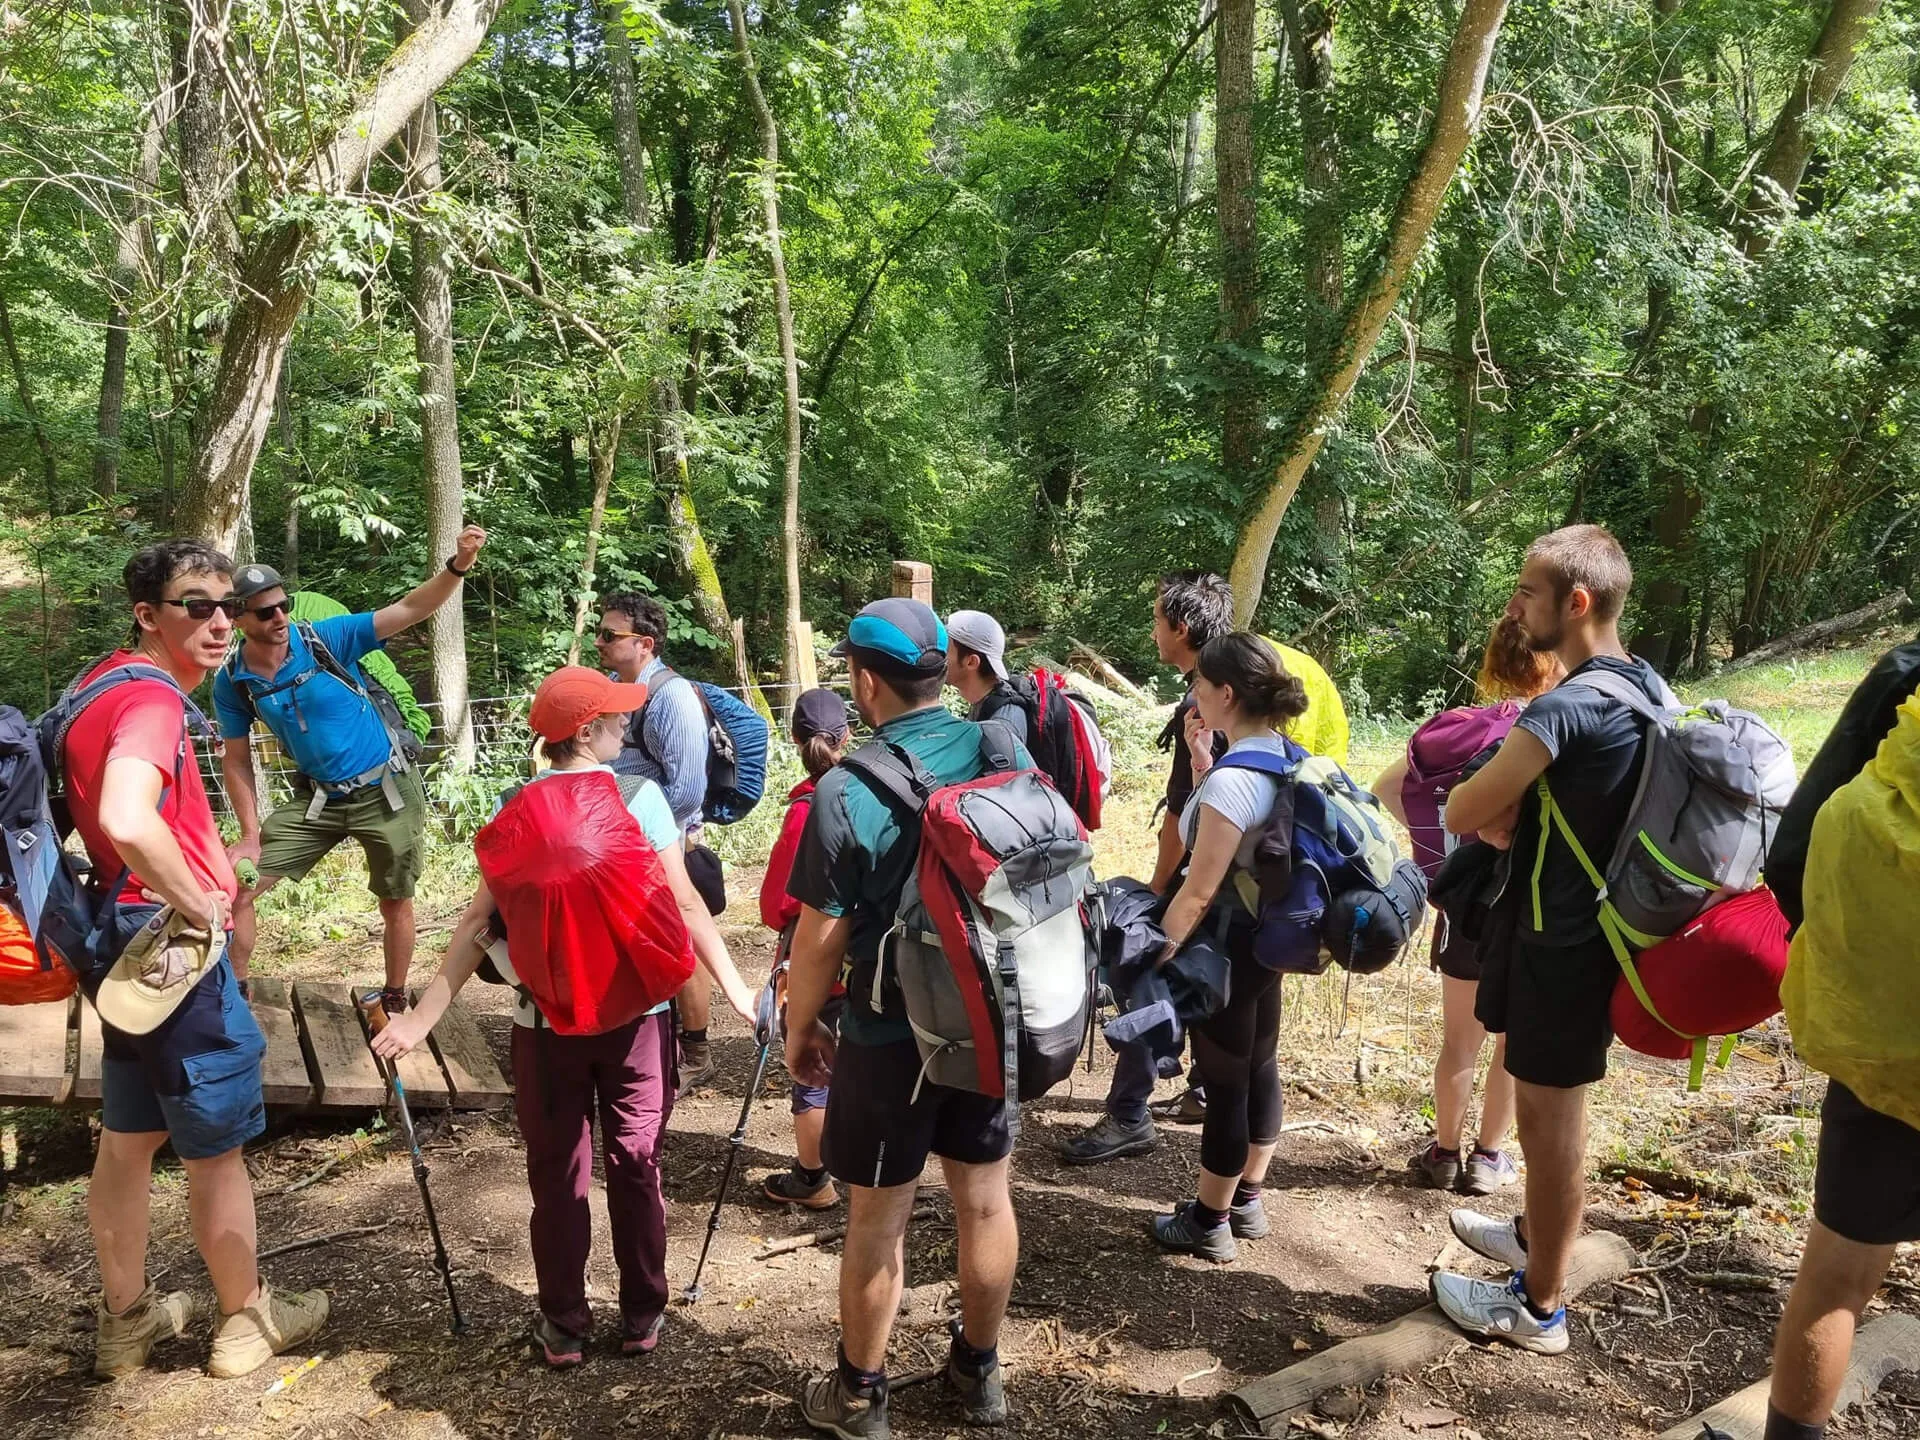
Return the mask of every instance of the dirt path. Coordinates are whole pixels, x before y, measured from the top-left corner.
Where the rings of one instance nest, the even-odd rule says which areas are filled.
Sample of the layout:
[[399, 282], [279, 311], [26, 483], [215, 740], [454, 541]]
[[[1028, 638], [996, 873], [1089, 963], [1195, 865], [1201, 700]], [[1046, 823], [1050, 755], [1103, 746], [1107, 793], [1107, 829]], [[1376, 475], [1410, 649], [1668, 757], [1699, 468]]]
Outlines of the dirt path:
[[[0, 1235], [0, 1418], [9, 1437], [452, 1437], [747, 1436], [803, 1434], [794, 1396], [802, 1376], [833, 1357], [837, 1248], [819, 1247], [759, 1260], [764, 1240], [802, 1234], [845, 1217], [791, 1214], [755, 1204], [759, 1179], [788, 1160], [784, 1077], [776, 1067], [758, 1104], [698, 1306], [674, 1308], [659, 1353], [637, 1362], [597, 1348], [580, 1372], [551, 1376], [531, 1361], [525, 1337], [533, 1289], [522, 1156], [507, 1115], [430, 1124], [432, 1179], [471, 1332], [453, 1340], [404, 1157], [338, 1128], [282, 1127], [254, 1151], [262, 1246], [372, 1224], [385, 1230], [265, 1262], [276, 1285], [328, 1287], [335, 1305], [322, 1363], [278, 1396], [264, 1394], [276, 1371], [225, 1384], [204, 1377], [205, 1333], [163, 1349], [149, 1372], [106, 1386], [91, 1382], [93, 1270], [85, 1225], [86, 1132], [40, 1133], [30, 1160], [42, 1183], [14, 1191]], [[1370, 1101], [1355, 1094], [1350, 1062], [1330, 1052], [1283, 1055], [1284, 1073], [1307, 1079], [1339, 1108], [1288, 1092], [1288, 1132], [1267, 1191], [1273, 1238], [1243, 1244], [1240, 1263], [1222, 1268], [1158, 1255], [1144, 1234], [1149, 1216], [1192, 1193], [1198, 1130], [1170, 1126], [1157, 1153], [1088, 1171], [1059, 1166], [1052, 1145], [1098, 1112], [1109, 1063], [1026, 1111], [1015, 1170], [1023, 1259], [1003, 1348], [1018, 1432], [1031, 1436], [1239, 1436], [1243, 1428], [1219, 1400], [1226, 1390], [1424, 1303], [1428, 1265], [1443, 1248], [1450, 1197], [1407, 1187], [1401, 1165], [1418, 1141], [1418, 1118], [1379, 1085]], [[1328, 1402], [1315, 1433], [1369, 1440], [1422, 1432], [1463, 1437], [1646, 1437], [1763, 1373], [1781, 1294], [1706, 1289], [1683, 1278], [1689, 1271], [1790, 1272], [1805, 1219], [1765, 1203], [1737, 1213], [1595, 1180], [1593, 1223], [1622, 1230], [1644, 1251], [1690, 1235], [1692, 1255], [1663, 1282], [1609, 1289], [1581, 1313], [1573, 1352], [1557, 1361], [1465, 1347], [1431, 1371]], [[689, 1279], [753, 1057], [739, 1024], [723, 1017], [716, 1027], [720, 1081], [676, 1108], [667, 1155], [673, 1284]], [[955, 1245], [945, 1193], [932, 1183], [923, 1198], [943, 1217], [911, 1233], [906, 1296], [890, 1363], [896, 1377], [942, 1362]], [[160, 1281], [205, 1290], [187, 1226], [184, 1186], [176, 1166], [157, 1179], [152, 1264]], [[1836, 1435], [1920, 1434], [1920, 1383], [1907, 1376]], [[903, 1436], [954, 1431], [937, 1382], [899, 1391], [893, 1421]], [[593, 1296], [609, 1315], [618, 1282], [607, 1254], [603, 1197], [596, 1191]], [[1735, 1063], [1754, 1115], [1781, 1109], [1764, 1056]], [[504, 996], [476, 985], [468, 992], [503, 1055], [507, 1029]], [[771, 954], [762, 932], [735, 927], [728, 935], [744, 965], [763, 974]], [[1911, 1309], [1920, 1291], [1909, 1255], [1890, 1294]], [[359, 1146], [323, 1179], [287, 1193], [292, 1184]], [[1490, 1203], [1504, 1213], [1519, 1205], [1511, 1189]]]

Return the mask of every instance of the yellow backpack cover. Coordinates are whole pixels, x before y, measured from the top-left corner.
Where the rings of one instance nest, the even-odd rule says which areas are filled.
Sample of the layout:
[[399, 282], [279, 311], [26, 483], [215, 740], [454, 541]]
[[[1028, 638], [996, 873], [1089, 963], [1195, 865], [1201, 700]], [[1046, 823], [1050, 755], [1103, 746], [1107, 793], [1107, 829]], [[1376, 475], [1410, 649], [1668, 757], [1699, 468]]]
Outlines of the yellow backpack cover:
[[1348, 719], [1336, 687], [1325, 669], [1311, 656], [1264, 636], [1279, 657], [1287, 672], [1303, 681], [1308, 701], [1308, 711], [1297, 720], [1288, 732], [1292, 739], [1309, 753], [1331, 759], [1344, 768], [1348, 764], [1350, 735]]

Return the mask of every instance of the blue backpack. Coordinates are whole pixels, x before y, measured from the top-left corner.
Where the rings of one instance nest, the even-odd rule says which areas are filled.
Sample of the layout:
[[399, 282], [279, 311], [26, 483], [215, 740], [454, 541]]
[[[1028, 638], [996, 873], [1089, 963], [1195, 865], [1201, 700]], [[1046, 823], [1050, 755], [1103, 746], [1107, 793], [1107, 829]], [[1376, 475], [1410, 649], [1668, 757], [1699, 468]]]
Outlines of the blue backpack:
[[[770, 734], [768, 722], [740, 697], [719, 686], [683, 676], [669, 669], [654, 690], [655, 695], [675, 678], [690, 684], [708, 720], [707, 776], [702, 809], [703, 819], [716, 824], [734, 824], [751, 812], [764, 794]], [[629, 739], [657, 765], [663, 764], [645, 744], [644, 707], [629, 721]]]
[[1337, 763], [1285, 741], [1285, 754], [1254, 750], [1230, 753], [1215, 764], [1254, 771], [1293, 786], [1291, 828], [1287, 836], [1264, 835], [1255, 848], [1255, 958], [1268, 969], [1318, 975], [1332, 959], [1354, 973], [1376, 973], [1398, 958], [1425, 920], [1427, 882], [1419, 867], [1399, 853], [1377, 798], [1356, 784]]

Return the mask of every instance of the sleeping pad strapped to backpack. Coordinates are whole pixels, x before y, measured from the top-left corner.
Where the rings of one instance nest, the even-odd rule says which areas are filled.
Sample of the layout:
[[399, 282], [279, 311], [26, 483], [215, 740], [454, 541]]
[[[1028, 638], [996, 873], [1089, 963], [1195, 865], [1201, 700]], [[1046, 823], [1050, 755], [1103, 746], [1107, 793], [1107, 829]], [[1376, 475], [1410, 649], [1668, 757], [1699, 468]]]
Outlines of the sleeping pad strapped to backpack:
[[518, 980], [556, 1033], [574, 1035], [603, 1034], [631, 1021], [673, 996], [693, 973], [694, 959], [689, 934], [659, 859], [625, 802], [615, 776], [602, 769], [544, 776], [518, 790], [475, 838], [476, 859], [510, 936], [512, 964]]

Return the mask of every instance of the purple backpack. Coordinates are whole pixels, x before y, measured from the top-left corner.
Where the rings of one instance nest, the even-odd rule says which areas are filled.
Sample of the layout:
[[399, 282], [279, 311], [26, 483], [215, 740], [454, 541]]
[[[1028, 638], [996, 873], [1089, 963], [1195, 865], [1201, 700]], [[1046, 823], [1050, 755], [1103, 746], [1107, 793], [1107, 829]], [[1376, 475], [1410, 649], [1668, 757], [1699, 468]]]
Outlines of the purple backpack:
[[1445, 801], [1469, 763], [1486, 749], [1503, 741], [1524, 708], [1519, 702], [1508, 700], [1492, 706], [1454, 708], [1441, 712], [1420, 726], [1409, 740], [1401, 797], [1412, 842], [1415, 862], [1430, 879], [1437, 874], [1452, 845], [1441, 818]]

